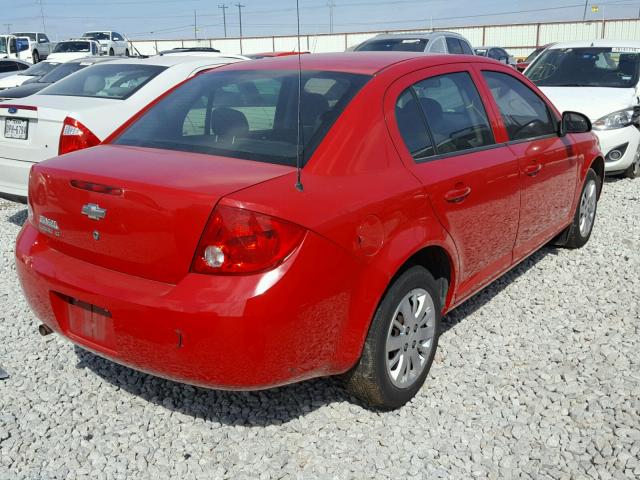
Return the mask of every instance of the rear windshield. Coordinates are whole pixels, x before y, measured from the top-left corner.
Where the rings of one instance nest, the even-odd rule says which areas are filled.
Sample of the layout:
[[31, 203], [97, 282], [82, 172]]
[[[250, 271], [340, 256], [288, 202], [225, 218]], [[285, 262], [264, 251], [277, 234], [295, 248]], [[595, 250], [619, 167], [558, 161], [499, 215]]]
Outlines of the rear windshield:
[[49, 95], [75, 96], [101, 98], [126, 99], [148, 82], [166, 69], [166, 67], [153, 65], [113, 64], [98, 64], [86, 69], [81, 72], [55, 84], [48, 88], [45, 93]]
[[31, 76], [42, 76], [48, 73], [58, 66], [61, 63], [49, 62], [40, 62], [28, 68], [18, 75]]
[[583, 48], [549, 49], [544, 51], [529, 67], [526, 71], [526, 76], [539, 86], [580, 86], [626, 88], [634, 87], [638, 82], [640, 59], [640, 49], [634, 48], [615, 48], [589, 47]]
[[299, 152], [302, 163], [306, 162], [349, 102], [368, 80], [370, 76], [338, 72], [303, 71], [301, 75], [300, 122], [298, 124], [298, 71], [268, 71], [258, 70], [219, 72], [200, 75], [178, 88], [153, 107], [116, 139], [115, 144], [156, 148], [224, 156], [294, 166]]
[[84, 38], [90, 38], [96, 40], [110, 40], [110, 32], [88, 32], [84, 34], [83, 35]]
[[57, 44], [52, 53], [84, 52], [90, 52], [90, 42], [86, 41], [68, 41], [66, 42], [61, 42]]
[[384, 40], [380, 39], [381, 40], [371, 40], [362, 44], [355, 49], [357, 51], [399, 51], [420, 52], [424, 52], [427, 44], [429, 40], [423, 39], [388, 39]]
[[52, 83], [56, 82], [65, 77], [85, 67], [86, 66], [79, 63], [72, 62], [74, 63], [64, 63], [57, 66], [48, 73], [41, 77], [37, 82], [46, 83]]

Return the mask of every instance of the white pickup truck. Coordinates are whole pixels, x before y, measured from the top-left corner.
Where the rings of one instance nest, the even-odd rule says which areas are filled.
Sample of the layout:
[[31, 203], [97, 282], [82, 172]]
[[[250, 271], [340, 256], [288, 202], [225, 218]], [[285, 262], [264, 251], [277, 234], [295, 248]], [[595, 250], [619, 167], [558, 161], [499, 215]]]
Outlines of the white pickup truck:
[[16, 37], [27, 37], [29, 40], [29, 48], [27, 52], [26, 60], [35, 64], [42, 60], [46, 59], [53, 49], [53, 46], [46, 34], [41, 32], [21, 32], [19, 33], [12, 33]]
[[28, 52], [29, 48], [29, 38], [21, 36], [17, 37], [14, 35], [0, 35], [0, 59], [13, 59], [28, 60], [30, 53]]

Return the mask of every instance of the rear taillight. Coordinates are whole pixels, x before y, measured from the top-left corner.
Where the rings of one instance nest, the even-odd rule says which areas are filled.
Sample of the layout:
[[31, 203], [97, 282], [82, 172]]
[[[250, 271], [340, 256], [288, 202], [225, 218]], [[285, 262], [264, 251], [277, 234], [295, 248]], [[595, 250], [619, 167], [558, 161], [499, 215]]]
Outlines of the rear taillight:
[[60, 137], [58, 154], [60, 155], [74, 151], [92, 147], [100, 144], [100, 140], [84, 125], [80, 122], [70, 117], [66, 117], [64, 121]]
[[305, 230], [300, 226], [266, 215], [243, 209], [218, 205], [211, 216], [198, 246], [192, 266], [192, 272], [210, 274], [244, 274], [261, 272], [275, 267], [281, 263], [298, 247], [305, 235]]

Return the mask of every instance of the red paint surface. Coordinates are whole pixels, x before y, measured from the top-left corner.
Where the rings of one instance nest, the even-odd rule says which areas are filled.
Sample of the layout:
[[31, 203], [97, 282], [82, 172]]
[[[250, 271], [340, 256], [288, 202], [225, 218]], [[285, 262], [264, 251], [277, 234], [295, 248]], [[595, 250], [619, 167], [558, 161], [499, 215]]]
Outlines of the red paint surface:
[[[30, 221], [23, 227], [16, 248], [18, 274], [29, 302], [39, 319], [76, 343], [123, 364], [175, 380], [217, 388], [264, 388], [317, 376], [344, 372], [357, 362], [373, 314], [391, 279], [411, 256], [425, 247], [438, 247], [446, 253], [452, 266], [451, 285], [444, 310], [449, 310], [533, 252], [569, 224], [588, 167], [599, 154], [593, 134], [573, 135], [507, 145], [503, 123], [477, 69], [482, 66], [522, 77], [510, 69], [476, 57], [352, 54], [303, 56], [303, 68], [342, 70], [376, 74], [340, 116], [303, 171], [304, 192], [296, 191], [294, 168], [197, 154], [104, 145], [35, 165], [29, 189], [35, 221], [42, 215], [58, 222], [61, 237], [39, 232]], [[444, 71], [470, 71], [480, 91], [498, 144], [493, 148], [416, 164], [405, 149], [396, 124], [394, 107], [398, 94], [413, 82]], [[215, 204], [249, 209], [294, 223], [307, 231], [301, 245], [281, 264], [271, 271], [248, 275], [221, 276], [189, 273], [193, 255]], [[297, 57], [234, 64], [220, 69], [297, 69]], [[122, 189], [122, 196], [71, 187], [71, 179]], [[80, 214], [81, 206], [93, 202], [108, 210], [106, 218], [98, 222]], [[92, 231], [100, 230], [100, 241], [93, 240]], [[461, 201], [446, 201], [460, 195]]]

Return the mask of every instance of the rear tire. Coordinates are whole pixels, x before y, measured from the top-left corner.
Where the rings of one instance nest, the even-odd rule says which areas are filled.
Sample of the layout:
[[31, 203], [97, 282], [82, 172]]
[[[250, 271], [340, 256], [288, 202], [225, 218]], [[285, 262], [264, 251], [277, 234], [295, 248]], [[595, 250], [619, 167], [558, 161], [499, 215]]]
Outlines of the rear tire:
[[114, 50], [111, 48], [109, 51], [109, 56], [114, 56], [115, 54], [114, 55]]
[[573, 249], [580, 248], [588, 242], [595, 224], [598, 198], [602, 182], [593, 169], [589, 169], [580, 196], [572, 224], [560, 235], [567, 239], [558, 246]]
[[130, 53], [128, 49], [126, 49], [125, 52], [125, 56], [128, 57], [130, 56]]
[[431, 273], [421, 266], [414, 266], [405, 271], [392, 283], [375, 312], [359, 361], [351, 371], [344, 375], [347, 390], [370, 406], [386, 409], [394, 409], [400, 407], [413, 398], [422, 386], [429, 372], [436, 351], [442, 310], [438, 285]]
[[623, 172], [623, 176], [630, 179], [634, 179], [640, 177], [640, 145], [635, 156], [632, 164]]
[[33, 64], [37, 64], [40, 60], [40, 58], [39, 54], [37, 50], [34, 50], [32, 54], [32, 56]]

